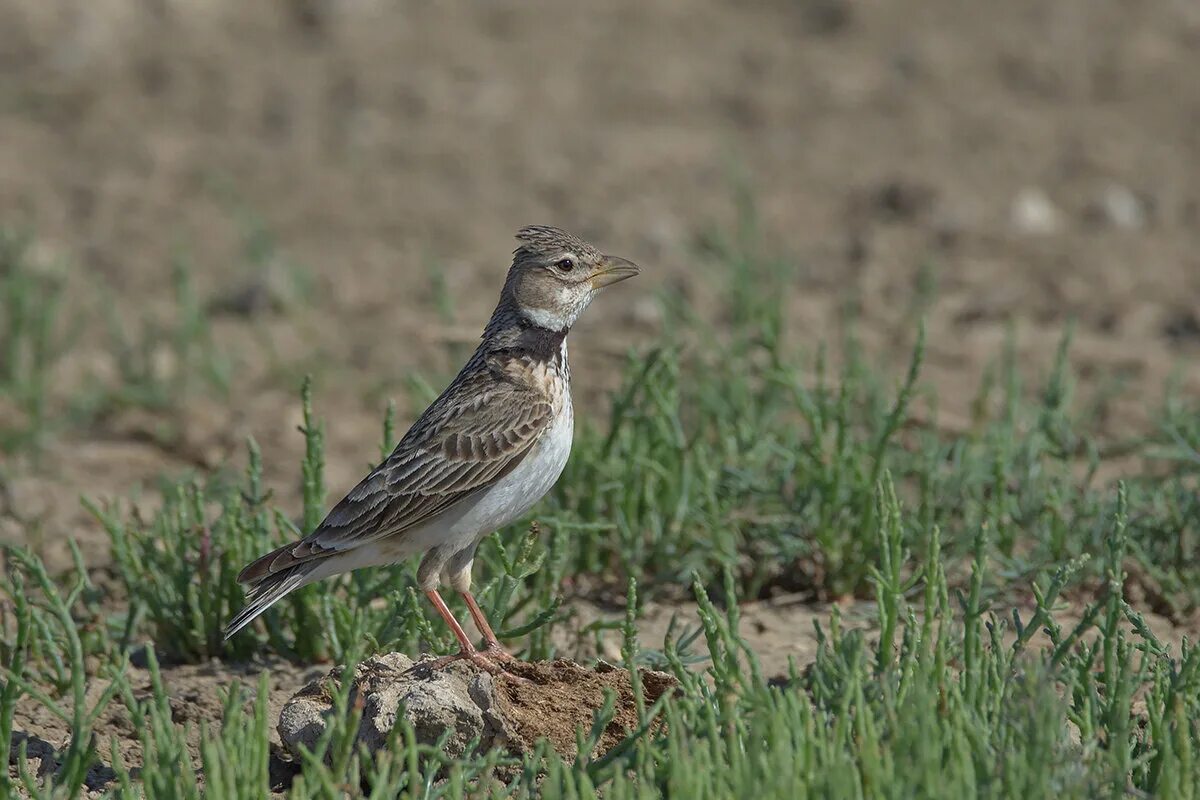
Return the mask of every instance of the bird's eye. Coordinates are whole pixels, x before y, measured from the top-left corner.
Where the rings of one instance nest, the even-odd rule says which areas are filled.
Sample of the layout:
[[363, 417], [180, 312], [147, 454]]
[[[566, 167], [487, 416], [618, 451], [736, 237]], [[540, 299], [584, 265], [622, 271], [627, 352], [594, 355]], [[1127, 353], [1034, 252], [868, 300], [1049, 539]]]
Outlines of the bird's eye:
[[562, 272], [569, 272], [574, 268], [575, 264], [571, 258], [563, 258], [556, 262], [555, 267]]

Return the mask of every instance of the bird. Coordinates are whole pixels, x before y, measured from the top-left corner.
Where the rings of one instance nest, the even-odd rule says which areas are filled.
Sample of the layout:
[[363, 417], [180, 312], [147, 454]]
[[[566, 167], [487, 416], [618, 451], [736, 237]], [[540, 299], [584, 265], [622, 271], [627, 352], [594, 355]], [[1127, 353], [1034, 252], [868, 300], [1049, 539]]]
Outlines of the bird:
[[[557, 227], [537, 225], [521, 228], [503, 288], [476, 350], [454, 379], [412, 425], [391, 453], [340, 500], [312, 532], [253, 561], [241, 571], [236, 580], [247, 587], [245, 607], [226, 625], [227, 640], [286, 595], [303, 586], [356, 569], [393, 564], [421, 555], [415, 581], [458, 640], [459, 652], [434, 662], [434, 668], [464, 659], [492, 673], [517, 660], [503, 648], [471, 592], [472, 564], [480, 540], [526, 514], [558, 481], [570, 454], [574, 423], [567, 349], [567, 334], [600, 290], [639, 274], [640, 268], [629, 260], [600, 252], [596, 247]], [[483, 640], [482, 651], [475, 646], [438, 591], [444, 584], [460, 594]]]

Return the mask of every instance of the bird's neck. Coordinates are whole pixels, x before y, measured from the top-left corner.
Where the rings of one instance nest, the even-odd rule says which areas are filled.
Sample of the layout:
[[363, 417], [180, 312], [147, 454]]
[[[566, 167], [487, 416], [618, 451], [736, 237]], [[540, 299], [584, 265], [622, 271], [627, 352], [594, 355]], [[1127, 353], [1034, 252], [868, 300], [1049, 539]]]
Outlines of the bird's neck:
[[541, 323], [535, 315], [527, 315], [514, 304], [502, 302], [496, 309], [484, 332], [481, 348], [493, 353], [506, 352], [519, 353], [543, 361], [565, 360], [565, 341], [570, 329], [566, 327], [556, 330]]

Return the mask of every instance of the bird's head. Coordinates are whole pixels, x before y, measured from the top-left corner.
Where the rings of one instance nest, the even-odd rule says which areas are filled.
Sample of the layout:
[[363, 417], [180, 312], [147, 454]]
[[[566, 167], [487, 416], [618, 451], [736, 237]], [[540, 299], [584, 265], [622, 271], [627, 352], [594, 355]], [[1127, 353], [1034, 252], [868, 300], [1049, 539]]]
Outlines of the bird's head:
[[516, 237], [520, 243], [514, 254], [504, 291], [518, 313], [533, 325], [555, 331], [562, 331], [571, 327], [599, 290], [607, 286], [638, 274], [640, 270], [635, 264], [622, 258], [601, 253], [595, 247], [564, 231], [550, 226], [528, 226], [520, 230]]

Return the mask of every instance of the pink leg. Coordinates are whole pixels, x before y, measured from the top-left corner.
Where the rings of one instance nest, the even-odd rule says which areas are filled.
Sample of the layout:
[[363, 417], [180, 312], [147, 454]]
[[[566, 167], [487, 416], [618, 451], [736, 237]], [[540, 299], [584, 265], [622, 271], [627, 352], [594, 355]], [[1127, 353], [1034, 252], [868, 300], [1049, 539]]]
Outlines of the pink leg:
[[453, 615], [436, 590], [428, 590], [425, 594], [453, 632], [460, 645], [459, 653], [437, 659], [431, 666], [432, 669], [440, 669], [455, 661], [462, 660], [467, 660], [489, 673], [495, 673], [501, 670], [477, 650], [460, 624]]
[[469, 591], [460, 592], [466, 603], [475, 624], [483, 635], [486, 646], [484, 652], [488, 657], [502, 661], [514, 661], [518, 660], [504, 649], [500, 643], [483, 613], [473, 596]]

